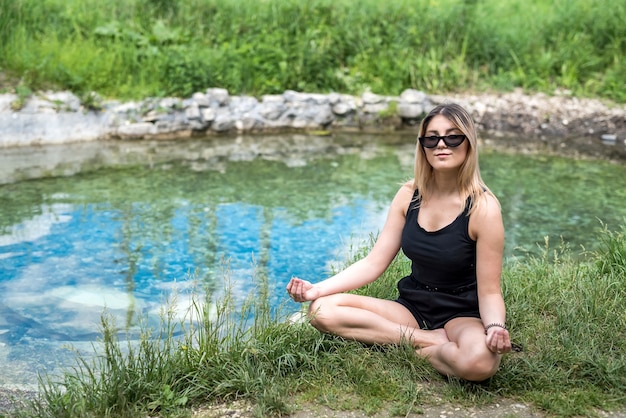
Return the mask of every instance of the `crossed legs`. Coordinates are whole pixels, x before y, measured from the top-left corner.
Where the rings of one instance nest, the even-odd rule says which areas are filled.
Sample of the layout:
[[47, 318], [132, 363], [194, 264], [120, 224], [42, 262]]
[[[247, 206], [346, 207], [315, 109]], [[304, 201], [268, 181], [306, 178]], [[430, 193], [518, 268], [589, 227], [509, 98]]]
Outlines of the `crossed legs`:
[[368, 344], [398, 344], [407, 341], [414, 346], [418, 355], [425, 358], [441, 373], [448, 376], [454, 376], [473, 381], [481, 381], [493, 376], [499, 367], [500, 356], [489, 351], [485, 343], [484, 329], [479, 318], [455, 318], [446, 324], [445, 329], [427, 330], [420, 329], [419, 325], [409, 310], [397, 302], [364, 296], [342, 293], [323, 297], [311, 302], [309, 309], [310, 323], [321, 332], [329, 333]]

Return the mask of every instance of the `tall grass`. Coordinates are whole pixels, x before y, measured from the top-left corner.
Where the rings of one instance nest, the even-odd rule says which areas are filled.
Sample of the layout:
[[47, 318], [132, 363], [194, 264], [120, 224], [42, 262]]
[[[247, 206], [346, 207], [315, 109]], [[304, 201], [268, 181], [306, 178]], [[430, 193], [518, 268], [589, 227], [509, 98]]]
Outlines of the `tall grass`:
[[609, 2], [602, 0], [439, 0], [394, 0], [390, 2], [345, 0], [187, 0], [176, 2], [160, 0], [0, 0], [0, 67], [33, 89], [52, 86], [82, 92], [94, 90], [106, 96], [141, 98], [146, 96], [185, 95], [213, 86], [224, 87], [234, 93], [260, 94], [280, 93], [287, 89], [322, 92], [336, 91], [357, 94], [367, 89], [383, 94], [398, 94], [407, 87], [438, 93], [454, 91], [521, 88], [552, 93], [556, 88], [568, 89], [578, 95], [603, 97], [626, 102], [626, 78], [622, 62], [626, 52], [626, 0]]
[[[504, 398], [529, 404], [550, 414], [561, 416], [587, 416], [599, 410], [625, 409], [626, 400], [626, 226], [619, 232], [603, 231], [598, 238], [603, 242], [602, 248], [582, 261], [567, 249], [546, 247], [545, 255], [506, 265], [503, 278], [505, 299], [508, 307], [508, 320], [514, 341], [523, 351], [505, 355], [500, 371], [489, 381], [479, 384], [443, 378], [408, 346], [372, 347], [320, 334], [307, 324], [288, 322], [284, 316], [270, 314], [267, 279], [261, 279], [258, 291], [240, 308], [236, 308], [230, 291], [216, 304], [211, 295], [197, 296], [184, 321], [175, 320], [170, 309], [164, 309], [161, 327], [155, 330], [146, 329], [139, 342], [126, 343], [117, 339], [115, 325], [105, 316], [103, 322], [103, 339], [94, 359], [78, 356], [77, 366], [67, 371], [62, 379], [41, 378], [41, 399], [20, 414], [53, 417], [158, 416], [187, 416], [192, 407], [240, 399], [251, 401], [256, 416], [278, 416], [293, 412], [303, 403], [325, 405], [337, 410], [360, 410], [370, 413], [389, 411], [392, 415], [403, 416], [440, 400], [458, 405], [479, 405], [498, 402]], [[409, 269], [405, 259], [398, 257], [384, 277], [363, 291], [367, 294], [393, 298], [396, 280]]]

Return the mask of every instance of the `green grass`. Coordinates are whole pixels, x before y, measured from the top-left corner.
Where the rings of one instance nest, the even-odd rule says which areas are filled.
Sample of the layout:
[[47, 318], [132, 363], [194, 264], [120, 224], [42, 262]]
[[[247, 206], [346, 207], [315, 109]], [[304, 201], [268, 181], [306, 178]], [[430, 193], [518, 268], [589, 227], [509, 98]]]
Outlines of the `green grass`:
[[394, 0], [390, 2], [345, 0], [185, 0], [174, 2], [162, 0], [0, 0], [0, 68], [34, 90], [45, 87], [66, 88], [83, 94], [94, 90], [107, 97], [130, 98], [170, 95], [186, 96], [209, 87], [226, 87], [231, 93], [256, 95], [280, 93], [288, 89], [313, 92], [335, 91], [357, 95], [370, 88], [375, 93], [397, 95], [407, 88], [415, 88], [431, 94], [472, 90], [509, 90], [517, 87], [551, 94], [557, 89], [570, 89], [575, 95], [600, 97], [626, 102], [626, 74], [623, 70], [623, 58], [626, 54], [626, 0], [607, 2], [603, 0]]
[[[211, 303], [212, 295], [197, 296], [184, 321], [175, 320], [169, 304], [164, 305], [161, 327], [157, 329], [144, 328], [140, 342], [128, 343], [116, 338], [116, 325], [104, 314], [102, 342], [95, 347], [99, 355], [94, 357], [77, 356], [77, 363], [60, 378], [42, 377], [40, 387], [42, 398], [20, 414], [27, 416], [58, 417], [80, 417], [189, 416], [193, 406], [242, 399], [252, 402], [255, 416], [279, 416], [293, 412], [299, 404], [323, 405], [338, 410], [360, 410], [370, 414], [386, 410], [397, 416], [419, 412], [423, 406], [442, 401], [461, 406], [492, 404], [506, 399], [529, 404], [556, 416], [588, 416], [598, 410], [623, 410], [626, 404], [626, 226], [617, 232], [602, 231], [597, 238], [602, 241], [601, 249], [582, 258], [573, 257], [569, 249], [546, 248], [543, 256], [507, 263], [503, 277], [503, 286], [512, 338], [524, 350], [505, 356], [500, 371], [489, 381], [478, 384], [443, 378], [425, 361], [416, 357], [411, 346], [372, 347], [320, 334], [307, 324], [289, 324], [283, 315], [273, 315], [270, 309], [267, 279], [260, 278], [257, 291], [242, 307], [236, 309], [229, 288], [218, 304]], [[394, 297], [396, 279], [409, 268], [404, 259], [398, 258], [382, 278], [359, 292], [381, 297]]]

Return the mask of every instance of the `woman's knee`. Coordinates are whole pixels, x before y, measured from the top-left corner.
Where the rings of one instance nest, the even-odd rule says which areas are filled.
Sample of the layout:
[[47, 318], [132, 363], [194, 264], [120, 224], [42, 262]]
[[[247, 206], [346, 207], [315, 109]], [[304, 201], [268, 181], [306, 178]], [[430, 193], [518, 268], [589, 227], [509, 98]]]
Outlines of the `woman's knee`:
[[321, 332], [333, 332], [333, 324], [335, 315], [333, 313], [334, 309], [339, 305], [340, 295], [332, 295], [328, 296], [322, 297], [311, 302], [309, 306], [309, 323]]
[[498, 357], [487, 351], [486, 352], [474, 353], [467, 355], [463, 355], [461, 360], [458, 365], [457, 372], [458, 377], [469, 381], [480, 382], [486, 380], [495, 375], [499, 368], [500, 361]]

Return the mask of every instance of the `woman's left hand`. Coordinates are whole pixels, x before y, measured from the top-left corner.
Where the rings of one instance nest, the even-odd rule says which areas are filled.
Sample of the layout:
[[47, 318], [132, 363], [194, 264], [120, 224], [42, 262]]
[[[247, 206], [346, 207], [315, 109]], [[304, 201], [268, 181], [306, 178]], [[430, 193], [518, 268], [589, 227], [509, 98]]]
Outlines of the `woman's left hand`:
[[492, 327], [487, 330], [486, 341], [487, 346], [492, 353], [502, 354], [507, 353], [511, 351], [511, 342], [510, 338], [509, 331], [503, 328], [499, 327]]

